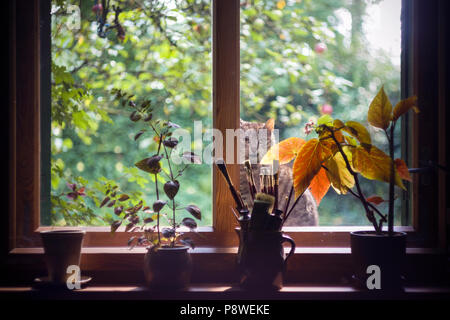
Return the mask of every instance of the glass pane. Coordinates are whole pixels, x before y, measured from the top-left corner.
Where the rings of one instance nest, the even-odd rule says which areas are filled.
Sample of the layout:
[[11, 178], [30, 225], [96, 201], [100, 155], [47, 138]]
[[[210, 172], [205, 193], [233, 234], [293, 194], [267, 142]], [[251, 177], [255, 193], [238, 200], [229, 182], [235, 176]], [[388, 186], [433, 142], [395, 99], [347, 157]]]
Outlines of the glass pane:
[[[211, 127], [212, 122], [211, 37], [211, 10], [210, 1], [175, 0], [109, 1], [109, 11], [105, 21], [102, 14], [108, 9], [101, 6], [102, 1], [57, 1], [52, 1], [52, 71], [51, 187], [52, 207], [51, 212], [42, 212], [42, 225], [85, 225], [106, 226], [118, 218], [113, 209], [124, 206], [123, 210], [139, 203], [140, 198], [151, 207], [155, 198], [154, 176], [137, 168], [135, 163], [156, 153], [159, 144], [149, 124], [161, 119], [160, 124], [168, 120], [193, 133], [195, 120], [201, 121], [203, 128]], [[189, 166], [177, 179], [181, 186], [176, 198], [178, 221], [191, 214], [181, 208], [194, 203], [201, 209], [202, 219], [198, 225], [212, 225], [211, 167], [205, 164]], [[146, 107], [144, 101], [149, 100], [153, 116], [152, 121], [136, 120], [131, 114], [133, 109], [126, 100], [117, 98], [117, 90], [134, 95], [131, 99], [140, 108]], [[163, 184], [170, 179], [169, 167], [164, 163], [158, 191], [168, 200], [163, 190]], [[122, 193], [130, 196], [129, 201], [111, 203], [114, 195], [117, 199]], [[108, 188], [111, 199], [105, 206], [99, 208]], [[167, 214], [172, 218], [172, 211], [167, 208]], [[137, 137], [141, 130], [146, 131]]]
[[[370, 1], [366, 0], [337, 1], [321, 0], [285, 0], [275, 1], [256, 0], [241, 2], [241, 119], [248, 121], [263, 123], [273, 117], [280, 141], [290, 137], [299, 137], [307, 140], [313, 137], [305, 134], [305, 124], [311, 120], [315, 121], [324, 114], [329, 114], [336, 119], [361, 121], [369, 130], [375, 145], [387, 152], [387, 142], [384, 132], [377, 131], [367, 123], [367, 111], [370, 103], [382, 85], [394, 105], [400, 99], [401, 31], [401, 0]], [[318, 225], [369, 225], [362, 206], [358, 199], [349, 194], [340, 196], [330, 188], [318, 207]], [[388, 185], [382, 182], [361, 179], [365, 196], [379, 195], [387, 199]], [[399, 157], [401, 149], [400, 125], [397, 125], [395, 152]], [[398, 225], [401, 220], [401, 193], [396, 203], [396, 221]], [[387, 214], [387, 205], [381, 203], [379, 209]], [[301, 222], [296, 225], [305, 225]]]

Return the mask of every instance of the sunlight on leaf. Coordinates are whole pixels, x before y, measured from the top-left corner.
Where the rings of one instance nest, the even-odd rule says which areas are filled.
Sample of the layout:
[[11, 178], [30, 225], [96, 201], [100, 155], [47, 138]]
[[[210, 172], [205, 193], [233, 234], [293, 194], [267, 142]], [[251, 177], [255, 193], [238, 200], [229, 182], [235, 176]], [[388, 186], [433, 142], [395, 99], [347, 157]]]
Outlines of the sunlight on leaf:
[[[361, 175], [368, 179], [373, 180], [378, 180], [386, 182], [390, 182], [390, 167], [391, 161], [390, 157], [381, 150], [372, 145], [370, 153], [362, 147], [359, 146], [353, 150], [353, 166], [355, 170], [361, 173]], [[395, 184], [401, 188], [405, 190], [406, 189], [397, 171], [396, 170], [395, 177]]]
[[312, 180], [320, 170], [323, 162], [333, 155], [330, 148], [323, 144], [317, 139], [312, 139], [305, 143], [300, 150], [298, 155], [294, 162], [293, 169], [293, 181], [296, 198], [302, 194], [308, 187]]
[[330, 181], [333, 188], [338, 194], [346, 194], [348, 190], [354, 186], [355, 182], [353, 175], [347, 169], [345, 161], [341, 153], [336, 153], [334, 157], [326, 161], [325, 166], [328, 170], [326, 172], [327, 176]]
[[395, 121], [401, 116], [407, 112], [412, 108], [416, 113], [419, 113], [419, 110], [416, 105], [417, 101], [417, 97], [413, 96], [406, 99], [399, 101], [396, 105], [393, 111], [393, 113], [392, 120]]
[[399, 175], [403, 180], [412, 181], [412, 179], [409, 173], [408, 168], [406, 164], [403, 160], [398, 158], [399, 159], [395, 159], [394, 161], [397, 171]]
[[361, 124], [355, 121], [347, 121], [345, 124], [345, 128], [343, 128], [344, 131], [348, 133], [354, 137], [360, 142], [361, 146], [365, 148], [369, 152], [371, 147], [372, 142], [371, 141], [371, 137], [367, 129]]
[[368, 121], [372, 126], [386, 130], [389, 126], [391, 119], [392, 109], [392, 105], [384, 90], [383, 85], [371, 103], [369, 107], [368, 116]]
[[322, 167], [312, 180], [309, 186], [310, 191], [316, 201], [318, 207], [322, 199], [326, 194], [328, 191], [330, 186], [330, 182], [327, 176], [326, 170]]
[[261, 160], [261, 164], [272, 164], [274, 160], [279, 160], [279, 165], [288, 163], [297, 156], [298, 152], [305, 143], [305, 140], [300, 138], [295, 137], [291, 137], [271, 147]]

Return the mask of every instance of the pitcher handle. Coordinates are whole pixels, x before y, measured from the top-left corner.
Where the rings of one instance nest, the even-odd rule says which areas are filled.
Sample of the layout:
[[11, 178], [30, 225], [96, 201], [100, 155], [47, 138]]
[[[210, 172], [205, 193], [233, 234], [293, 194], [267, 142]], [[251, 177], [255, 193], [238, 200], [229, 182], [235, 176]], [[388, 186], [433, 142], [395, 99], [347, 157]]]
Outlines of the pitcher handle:
[[283, 244], [285, 242], [289, 242], [291, 245], [291, 249], [287, 256], [284, 260], [284, 265], [286, 265], [288, 259], [293, 255], [295, 251], [296, 245], [294, 241], [290, 236], [286, 235], [282, 235], [282, 239], [281, 244]]

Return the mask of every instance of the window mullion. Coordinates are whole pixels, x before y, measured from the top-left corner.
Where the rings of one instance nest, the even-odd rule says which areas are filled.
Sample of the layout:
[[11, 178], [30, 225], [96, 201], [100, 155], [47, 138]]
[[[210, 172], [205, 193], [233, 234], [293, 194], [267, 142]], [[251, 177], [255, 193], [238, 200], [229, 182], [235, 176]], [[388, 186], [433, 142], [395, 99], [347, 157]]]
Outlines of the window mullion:
[[[240, 28], [239, 24], [240, 4], [239, 0], [213, 0], [213, 120], [214, 128], [218, 129], [222, 132], [223, 138], [223, 150], [226, 150], [226, 141], [225, 137], [226, 129], [234, 129], [239, 128], [240, 98], [240, 56], [239, 33]], [[219, 175], [217, 168], [214, 168], [213, 177], [213, 224], [216, 231], [221, 232], [232, 232], [234, 224], [232, 212], [230, 212], [230, 205], [233, 205], [233, 201], [225, 181]], [[229, 165], [229, 172], [232, 180], [236, 183], [239, 181], [239, 165]]]

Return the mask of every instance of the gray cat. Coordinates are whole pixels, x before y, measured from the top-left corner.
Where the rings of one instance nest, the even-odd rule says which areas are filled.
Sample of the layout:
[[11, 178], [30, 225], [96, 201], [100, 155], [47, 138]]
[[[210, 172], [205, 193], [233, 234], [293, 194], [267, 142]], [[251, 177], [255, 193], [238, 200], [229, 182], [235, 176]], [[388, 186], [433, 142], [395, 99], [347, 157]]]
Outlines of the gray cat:
[[[297, 204], [284, 225], [287, 226], [318, 226], [318, 214], [316, 202], [308, 189]], [[270, 120], [265, 123], [248, 122], [241, 119], [240, 126], [246, 135], [251, 129], [258, 133], [260, 129], [266, 129], [269, 136], [267, 139], [257, 140], [258, 145], [253, 145], [249, 146], [249, 139], [245, 139], [245, 159], [249, 158], [250, 148], [255, 151], [262, 147], [258, 144], [266, 141], [268, 150], [272, 144], [271, 134], [273, 130], [273, 120]], [[280, 165], [279, 172], [279, 208], [284, 210], [287, 198], [291, 189], [292, 183], [292, 164]], [[250, 206], [252, 202], [250, 191], [244, 165], [240, 165], [240, 192], [245, 202]], [[252, 161], [252, 168], [255, 179], [256, 189], [259, 190], [259, 181], [260, 165], [256, 161]], [[293, 203], [295, 198], [291, 198], [290, 207]], [[260, 154], [257, 156], [261, 157], [264, 156]]]

